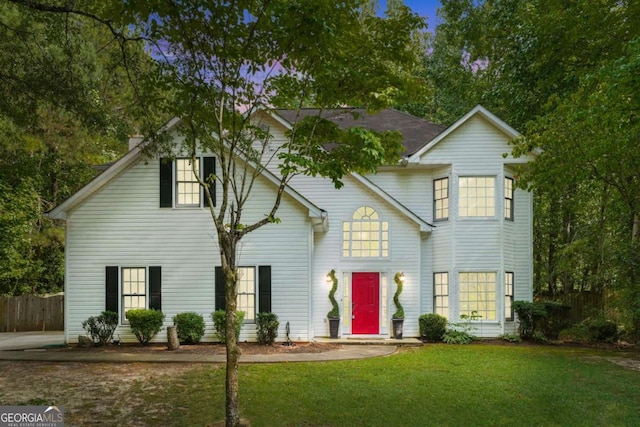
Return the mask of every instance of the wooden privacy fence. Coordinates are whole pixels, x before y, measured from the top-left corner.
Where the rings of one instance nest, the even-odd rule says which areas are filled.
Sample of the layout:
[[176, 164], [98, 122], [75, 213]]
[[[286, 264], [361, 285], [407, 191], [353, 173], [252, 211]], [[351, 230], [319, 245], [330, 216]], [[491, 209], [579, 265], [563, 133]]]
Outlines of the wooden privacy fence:
[[35, 295], [25, 295], [13, 297], [0, 296], [0, 332], [44, 331], [51, 331], [64, 330], [64, 313], [63, 309], [64, 295], [60, 294], [58, 295], [43, 297]]
[[[614, 321], [618, 321], [617, 314], [615, 310], [609, 305], [613, 297], [611, 294], [586, 291], [582, 292], [569, 293], [557, 296], [555, 300], [571, 307], [569, 314], [572, 324], [578, 323], [588, 318], [603, 317]], [[545, 298], [536, 298], [536, 300], [545, 300]]]

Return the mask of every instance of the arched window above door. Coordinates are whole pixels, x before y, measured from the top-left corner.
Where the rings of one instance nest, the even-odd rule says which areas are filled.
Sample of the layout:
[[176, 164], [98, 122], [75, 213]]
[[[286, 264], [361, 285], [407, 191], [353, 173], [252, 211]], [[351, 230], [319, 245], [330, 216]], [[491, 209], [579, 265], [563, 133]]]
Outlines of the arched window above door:
[[355, 210], [351, 221], [347, 221], [343, 222], [343, 257], [389, 257], [389, 225], [387, 221], [381, 221], [377, 211], [371, 207], [367, 206], [363, 206]]

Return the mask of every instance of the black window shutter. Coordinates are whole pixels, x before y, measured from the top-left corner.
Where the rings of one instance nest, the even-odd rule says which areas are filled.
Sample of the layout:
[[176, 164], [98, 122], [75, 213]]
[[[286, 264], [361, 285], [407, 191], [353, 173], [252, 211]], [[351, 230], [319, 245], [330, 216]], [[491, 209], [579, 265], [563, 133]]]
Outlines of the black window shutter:
[[161, 266], [149, 266], [149, 309], [162, 310], [161, 299]]
[[215, 269], [215, 310], [226, 310], [226, 303], [225, 280], [224, 275], [221, 267], [217, 266]]
[[173, 205], [172, 195], [173, 193], [173, 182], [172, 169], [173, 163], [170, 159], [166, 158], [161, 158], [160, 160], [159, 173], [160, 171], [159, 186], [159, 190], [160, 208], [167, 207], [171, 208]]
[[[216, 206], [216, 195], [215, 180], [210, 180], [209, 176], [213, 174], [214, 176], [216, 173], [216, 157], [203, 157], [203, 179], [210, 185], [209, 190], [213, 202], [213, 206]], [[206, 196], [204, 205], [206, 206]]]
[[119, 312], [118, 307], [118, 281], [118, 266], [106, 266], [105, 273], [105, 287], [106, 291], [105, 306], [105, 310], [117, 313]]
[[259, 266], [258, 291], [259, 296], [258, 305], [258, 312], [271, 312], [271, 266]]

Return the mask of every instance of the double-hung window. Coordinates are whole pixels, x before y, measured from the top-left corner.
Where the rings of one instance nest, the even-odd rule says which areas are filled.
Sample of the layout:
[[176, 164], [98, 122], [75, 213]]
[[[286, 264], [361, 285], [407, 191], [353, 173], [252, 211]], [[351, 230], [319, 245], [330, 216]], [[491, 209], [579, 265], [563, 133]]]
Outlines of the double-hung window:
[[472, 315], [473, 312], [480, 316], [480, 320], [497, 320], [496, 295], [496, 272], [459, 272], [459, 298], [460, 314]]
[[514, 295], [514, 272], [505, 272], [505, 320], [510, 321], [514, 321], [514, 311], [513, 307]]
[[199, 207], [201, 202], [200, 191], [200, 187], [196, 175], [200, 175], [200, 170], [199, 159], [196, 159], [195, 164], [191, 158], [178, 158], [176, 161], [176, 207]]
[[162, 310], [162, 266], [138, 266], [134, 267], [128, 266], [105, 266], [105, 310], [119, 314], [122, 324], [127, 323], [127, 319], [126, 315], [127, 311], [134, 309], [148, 309]]
[[449, 209], [449, 181], [447, 177], [433, 180], [434, 202], [434, 220], [439, 221], [448, 219]]
[[495, 217], [495, 177], [459, 177], [459, 187], [458, 208], [460, 217]]
[[164, 158], [160, 159], [159, 180], [159, 208], [195, 208], [206, 206], [207, 197], [198, 181], [198, 176], [208, 187], [210, 196], [214, 206], [216, 205], [215, 177], [216, 163], [215, 157], [196, 157], [195, 159], [189, 158], [178, 158], [174, 160]]
[[514, 221], [514, 182], [513, 178], [505, 177], [504, 182], [504, 218], [507, 220]]
[[126, 312], [132, 309], [143, 309], [147, 308], [147, 291], [146, 268], [142, 267], [123, 267], [121, 270], [122, 280], [122, 311], [123, 315], [122, 320], [126, 322]]
[[434, 273], [434, 313], [438, 314], [446, 318], [449, 318], [449, 292], [448, 275], [447, 271], [442, 273]]
[[246, 313], [244, 318], [246, 322], [255, 322], [256, 310], [256, 274], [255, 267], [238, 267], [238, 282], [237, 305], [237, 310]]

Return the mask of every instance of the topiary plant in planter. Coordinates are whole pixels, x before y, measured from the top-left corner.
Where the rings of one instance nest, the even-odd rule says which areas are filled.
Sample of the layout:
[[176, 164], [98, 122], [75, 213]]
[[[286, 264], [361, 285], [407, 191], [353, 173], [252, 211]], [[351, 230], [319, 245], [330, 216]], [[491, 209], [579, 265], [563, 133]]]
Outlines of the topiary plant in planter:
[[400, 302], [399, 297], [403, 290], [404, 278], [404, 273], [398, 272], [394, 275], [394, 281], [396, 285], [396, 291], [393, 297], [393, 301], [396, 309], [395, 313], [393, 313], [392, 318], [394, 337], [396, 339], [402, 339], [403, 333], [403, 323], [405, 315], [403, 307]]
[[332, 305], [332, 309], [327, 313], [327, 318], [329, 319], [330, 333], [330, 338], [337, 338], [338, 336], [340, 315], [339, 311], [339, 307], [337, 302], [335, 298], [335, 294], [337, 290], [338, 285], [338, 281], [334, 269], [332, 269], [328, 276], [332, 283], [331, 289], [329, 293], [329, 298]]

